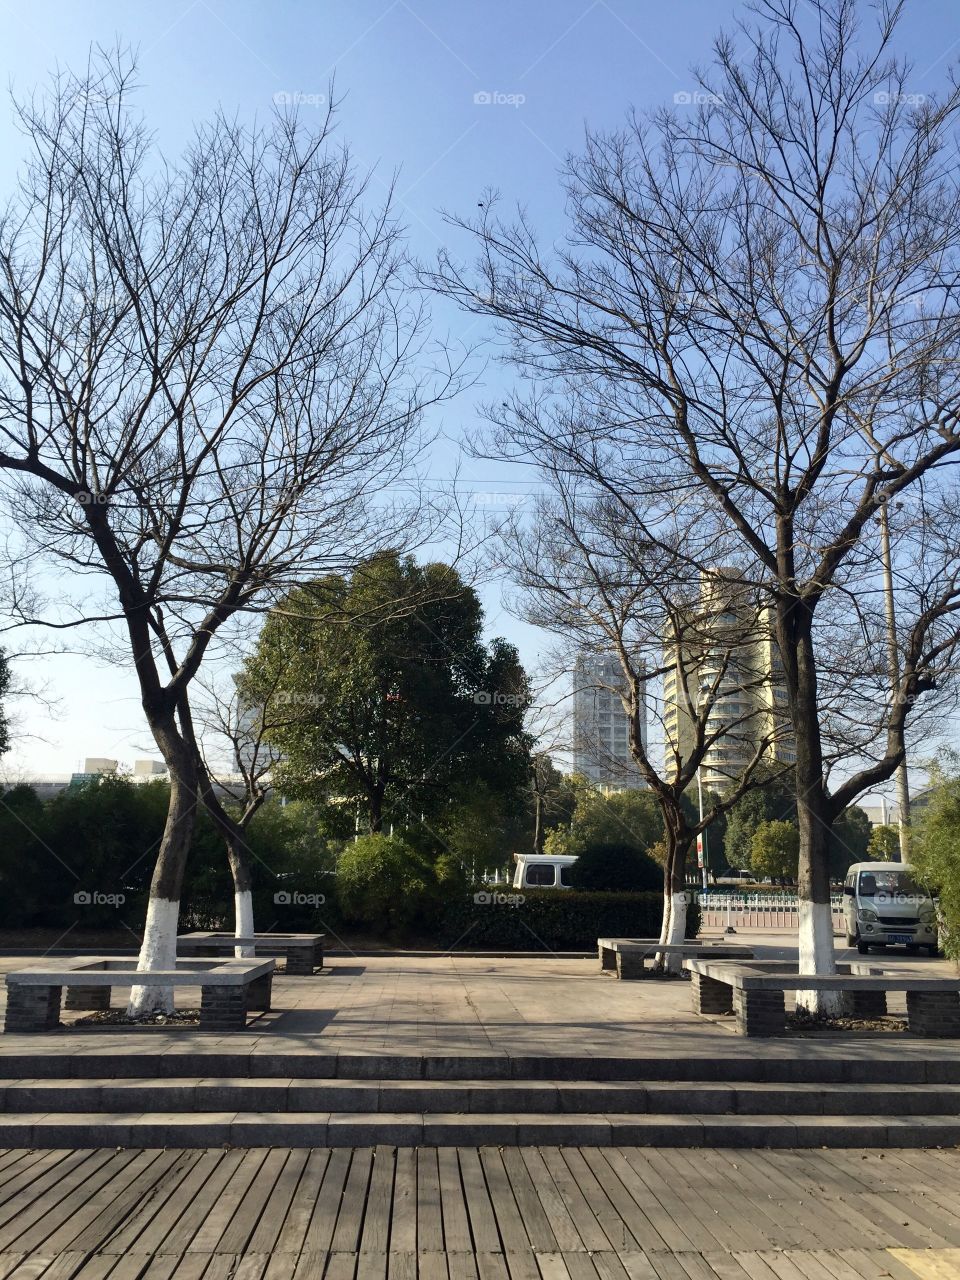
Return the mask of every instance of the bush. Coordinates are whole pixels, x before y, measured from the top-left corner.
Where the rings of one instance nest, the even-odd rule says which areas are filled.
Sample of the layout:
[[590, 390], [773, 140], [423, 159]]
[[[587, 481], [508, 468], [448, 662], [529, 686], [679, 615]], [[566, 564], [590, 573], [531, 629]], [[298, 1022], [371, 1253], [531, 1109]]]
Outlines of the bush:
[[[523, 898], [518, 905], [496, 902], [496, 894], [482, 895], [494, 901], [477, 902], [473, 895], [467, 895], [447, 907], [441, 925], [441, 945], [533, 951], [543, 948], [549, 950], [594, 950], [599, 936], [658, 937], [662, 923], [663, 893], [611, 893], [547, 890], [500, 895]], [[693, 901], [687, 908], [687, 937], [696, 937], [700, 926], [700, 907]]]
[[438, 907], [440, 892], [434, 868], [429, 860], [398, 838], [375, 834], [362, 837], [346, 846], [337, 867], [337, 900], [344, 919], [380, 931], [407, 930], [428, 921]]
[[605, 843], [587, 846], [567, 872], [573, 889], [587, 891], [626, 891], [641, 892], [662, 890], [663, 870], [649, 855], [630, 845]]

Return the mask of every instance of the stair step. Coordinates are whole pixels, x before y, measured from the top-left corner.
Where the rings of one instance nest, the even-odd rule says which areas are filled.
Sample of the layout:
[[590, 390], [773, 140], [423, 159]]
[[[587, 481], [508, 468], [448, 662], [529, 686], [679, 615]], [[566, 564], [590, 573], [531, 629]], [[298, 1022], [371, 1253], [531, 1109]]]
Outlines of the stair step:
[[960, 1118], [954, 1115], [929, 1115], [920, 1117], [762, 1116], [591, 1114], [568, 1116], [553, 1114], [509, 1114], [323, 1113], [198, 1112], [190, 1114], [107, 1115], [84, 1112], [69, 1116], [33, 1113], [0, 1116], [0, 1148], [100, 1148], [215, 1147], [227, 1144], [243, 1147], [333, 1147], [387, 1145], [629, 1145], [675, 1147], [833, 1147], [878, 1148], [960, 1146]]
[[884, 1058], [837, 1056], [832, 1047], [798, 1041], [779, 1057], [765, 1043], [752, 1055], [704, 1057], [513, 1056], [505, 1054], [412, 1055], [287, 1052], [245, 1048], [224, 1051], [216, 1043], [202, 1050], [185, 1032], [184, 1047], [163, 1052], [123, 1049], [117, 1034], [117, 1051], [64, 1052], [18, 1051], [3, 1045], [0, 1054], [0, 1081], [34, 1078], [59, 1079], [68, 1071], [73, 1080], [159, 1078], [176, 1080], [204, 1078], [399, 1081], [558, 1081], [691, 1082], [734, 1083], [752, 1081], [783, 1084], [806, 1083], [960, 1084], [960, 1056], [953, 1052], [891, 1056]]
[[290, 1114], [327, 1113], [507, 1114], [514, 1117], [529, 1114], [684, 1114], [752, 1116], [887, 1116], [960, 1115], [960, 1085], [833, 1084], [740, 1082], [523, 1081], [461, 1080], [451, 1081], [209, 1078], [177, 1079], [24, 1079], [0, 1084], [0, 1114], [170, 1114], [254, 1112]]

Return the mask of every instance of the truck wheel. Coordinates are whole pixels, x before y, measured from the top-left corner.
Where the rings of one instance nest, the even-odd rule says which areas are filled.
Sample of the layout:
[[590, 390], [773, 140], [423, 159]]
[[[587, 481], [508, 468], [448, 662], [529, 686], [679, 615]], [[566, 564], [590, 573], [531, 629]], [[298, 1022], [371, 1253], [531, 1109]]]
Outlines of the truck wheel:
[[854, 947], [857, 942], [856, 936], [846, 935], [846, 943], [847, 947]]
[[906, 946], [906, 950], [911, 953], [918, 953], [920, 950], [920, 944], [914, 943], [907, 943]]
[[858, 937], [857, 942], [857, 949], [860, 954], [864, 955], [868, 953], [869, 947], [867, 943], [863, 939]]
[[928, 954], [933, 958], [937, 958], [940, 954], [940, 950], [938, 944], [931, 944], [927, 946]]

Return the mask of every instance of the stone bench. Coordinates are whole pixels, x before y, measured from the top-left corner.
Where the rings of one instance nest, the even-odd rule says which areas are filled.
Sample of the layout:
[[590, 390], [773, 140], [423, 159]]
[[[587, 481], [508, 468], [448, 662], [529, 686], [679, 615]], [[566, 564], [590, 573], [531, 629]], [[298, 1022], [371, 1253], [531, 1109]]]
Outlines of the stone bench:
[[325, 935], [312, 933], [259, 933], [241, 937], [225, 932], [200, 931], [179, 935], [177, 941], [178, 954], [186, 956], [197, 955], [212, 951], [222, 954], [232, 954], [237, 947], [253, 948], [255, 955], [280, 956], [286, 958], [286, 974], [294, 976], [311, 976], [316, 968], [323, 968], [323, 947]]
[[709, 1015], [735, 1013], [737, 1032], [747, 1036], [777, 1036], [785, 1032], [785, 991], [834, 991], [844, 995], [843, 1012], [854, 1017], [877, 1017], [885, 1015], [887, 992], [906, 992], [909, 1032], [922, 1037], [960, 1038], [960, 978], [886, 971], [861, 964], [838, 965], [836, 975], [799, 974], [797, 966], [774, 961], [748, 964], [705, 958], [691, 958], [682, 962], [692, 978], [692, 1011]]
[[727, 958], [732, 960], [753, 958], [753, 951], [746, 947], [721, 942], [687, 941], [683, 943], [664, 944], [654, 939], [598, 938], [598, 954], [602, 970], [616, 971], [619, 979], [637, 979], [646, 976], [645, 963], [647, 959], [660, 953], [679, 955], [683, 958], [709, 957], [714, 959]]
[[201, 987], [200, 1029], [212, 1031], [244, 1030], [248, 1011], [270, 1011], [275, 960], [177, 960], [176, 969], [139, 972], [131, 958], [77, 957], [49, 966], [36, 966], [6, 974], [7, 1002], [4, 1031], [20, 1033], [55, 1029], [60, 1023], [62, 988], [67, 988], [66, 1008], [84, 1010], [108, 1010], [113, 987], [156, 986]]

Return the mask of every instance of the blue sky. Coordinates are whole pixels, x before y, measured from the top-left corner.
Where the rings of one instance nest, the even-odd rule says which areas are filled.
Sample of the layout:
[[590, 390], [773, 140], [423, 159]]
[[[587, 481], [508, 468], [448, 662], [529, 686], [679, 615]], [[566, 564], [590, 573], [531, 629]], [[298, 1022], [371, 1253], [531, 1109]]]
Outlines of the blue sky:
[[[246, 120], [269, 114], [277, 96], [299, 102], [305, 119], [320, 108], [333, 76], [341, 106], [339, 129], [362, 167], [376, 166], [384, 181], [399, 169], [398, 208], [407, 223], [412, 250], [426, 259], [451, 240], [439, 210], [471, 213], [485, 188], [498, 187], [506, 201], [522, 203], [545, 234], [560, 234], [563, 210], [556, 175], [565, 155], [582, 143], [584, 127], [616, 127], [629, 107], [652, 108], [695, 86], [689, 68], [708, 59], [712, 37], [743, 8], [729, 0], [593, 0], [485, 0], [484, 4], [435, 0], [272, 0], [182, 0], [150, 5], [123, 0], [35, 0], [29, 5], [2, 0], [1, 78], [20, 94], [41, 83], [56, 65], [82, 69], [91, 43], [121, 43], [140, 50], [140, 103], [163, 151], [175, 156], [197, 122], [219, 107]], [[33, 771], [69, 771], [87, 754], [122, 758], [156, 753], [143, 726], [133, 681], [88, 659], [65, 655], [44, 663], [52, 691], [60, 700], [60, 716], [52, 721], [25, 706], [24, 728], [42, 737], [24, 742], [8, 763]], [[900, 48], [916, 63], [910, 89], [921, 94], [939, 87], [960, 50], [960, 11], [955, 0], [911, 0], [901, 31]], [[479, 387], [443, 410], [436, 424], [453, 441], [479, 431], [478, 403], [505, 374], [492, 368]], [[541, 639], [503, 612], [497, 588], [486, 590], [489, 632], [513, 638], [529, 666], [536, 665]], [[485, 495], [524, 491], [524, 477], [501, 465], [466, 461], [461, 472], [468, 487]], [[6, 109], [0, 109], [0, 186], [9, 183], [25, 146]], [[439, 480], [453, 469], [456, 446], [439, 445], [431, 469]], [[438, 326], [462, 336], [468, 322], [440, 308]]]

